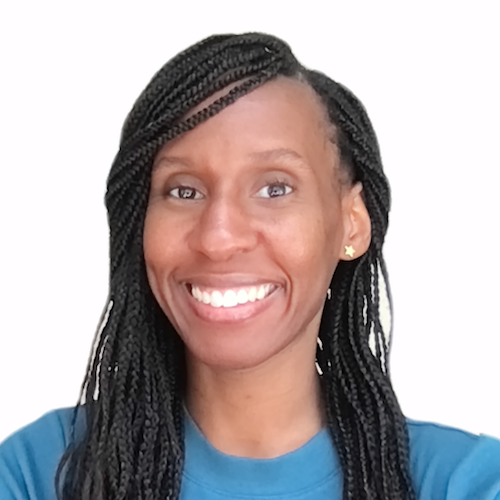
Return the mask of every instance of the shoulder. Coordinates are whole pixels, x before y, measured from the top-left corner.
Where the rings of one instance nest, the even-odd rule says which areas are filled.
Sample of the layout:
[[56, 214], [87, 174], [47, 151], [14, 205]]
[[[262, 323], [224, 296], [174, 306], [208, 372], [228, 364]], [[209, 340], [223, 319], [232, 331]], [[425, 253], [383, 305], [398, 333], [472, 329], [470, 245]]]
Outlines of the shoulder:
[[54, 485], [55, 473], [60, 460], [70, 440], [74, 410], [69, 408], [51, 411], [32, 423], [19, 430], [6, 439], [0, 446], [0, 499], [5, 500], [25, 500], [30, 499], [47, 500], [55, 498], [54, 493]]
[[484, 435], [476, 435], [453, 428], [437, 424], [407, 420], [410, 445], [410, 455], [412, 471], [419, 498], [431, 499], [458, 500], [472, 498], [479, 500], [500, 500], [500, 440]]

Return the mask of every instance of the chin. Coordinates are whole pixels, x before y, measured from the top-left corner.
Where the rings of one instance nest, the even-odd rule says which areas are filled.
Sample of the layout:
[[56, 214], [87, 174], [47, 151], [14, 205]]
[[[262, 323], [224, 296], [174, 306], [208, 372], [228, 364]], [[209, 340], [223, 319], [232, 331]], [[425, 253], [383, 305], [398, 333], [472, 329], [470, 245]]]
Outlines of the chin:
[[213, 338], [211, 342], [197, 342], [193, 339], [187, 340], [186, 345], [187, 357], [191, 358], [191, 362], [200, 363], [208, 367], [219, 370], [249, 370], [263, 365], [278, 354], [281, 350], [278, 345], [272, 346], [259, 344], [256, 339], [252, 339], [248, 342], [244, 342], [241, 337], [235, 339], [233, 334], [233, 339], [221, 339], [217, 342]]

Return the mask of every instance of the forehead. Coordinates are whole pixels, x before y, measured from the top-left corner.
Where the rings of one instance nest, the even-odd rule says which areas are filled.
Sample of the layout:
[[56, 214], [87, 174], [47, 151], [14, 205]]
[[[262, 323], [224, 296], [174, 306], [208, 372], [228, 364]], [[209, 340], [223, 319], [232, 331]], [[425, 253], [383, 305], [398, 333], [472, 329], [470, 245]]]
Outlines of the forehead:
[[[192, 156], [211, 150], [226, 154], [243, 152], [247, 155], [253, 155], [261, 151], [280, 149], [295, 149], [299, 155], [307, 157], [323, 151], [327, 148], [331, 151], [330, 132], [332, 127], [328, 122], [326, 111], [319, 98], [310, 86], [297, 80], [284, 77], [278, 77], [243, 96], [213, 117], [202, 123], [192, 130], [167, 143], [159, 153], [188, 153]], [[228, 87], [210, 97], [192, 110], [191, 115], [205, 108], [229, 91], [232, 87]]]

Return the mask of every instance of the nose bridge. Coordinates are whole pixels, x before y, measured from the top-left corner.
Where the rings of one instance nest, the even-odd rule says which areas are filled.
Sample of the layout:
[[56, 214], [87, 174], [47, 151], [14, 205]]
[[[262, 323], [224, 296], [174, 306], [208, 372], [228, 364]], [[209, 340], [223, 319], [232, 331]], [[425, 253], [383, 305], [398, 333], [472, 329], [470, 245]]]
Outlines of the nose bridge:
[[253, 248], [256, 242], [256, 236], [253, 232], [250, 217], [241, 196], [229, 190], [221, 191], [209, 198], [199, 220], [199, 226], [197, 230], [197, 238], [199, 250], [214, 260], [228, 260], [233, 254], [247, 251]]

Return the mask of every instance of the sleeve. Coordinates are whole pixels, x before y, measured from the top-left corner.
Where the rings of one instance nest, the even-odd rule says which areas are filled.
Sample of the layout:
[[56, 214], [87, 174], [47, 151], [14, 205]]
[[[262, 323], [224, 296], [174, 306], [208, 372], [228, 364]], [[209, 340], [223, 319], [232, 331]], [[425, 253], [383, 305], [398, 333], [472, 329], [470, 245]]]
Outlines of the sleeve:
[[500, 500], [500, 441], [486, 436], [480, 436], [474, 447], [459, 463], [450, 477], [448, 484], [446, 500]]
[[432, 423], [409, 421], [410, 450], [412, 473], [417, 494], [418, 500], [500, 500], [500, 441], [492, 437], [475, 435], [456, 429]]
[[58, 410], [47, 414], [38, 420], [12, 435], [0, 445], [0, 500], [56, 500], [55, 485], [55, 474], [60, 460], [67, 445], [69, 425], [71, 420], [71, 410]]

